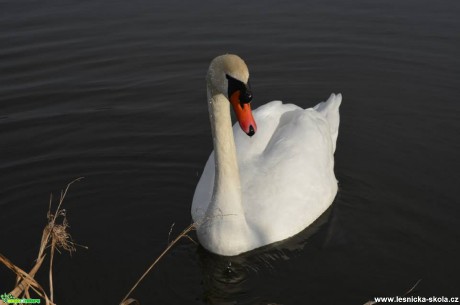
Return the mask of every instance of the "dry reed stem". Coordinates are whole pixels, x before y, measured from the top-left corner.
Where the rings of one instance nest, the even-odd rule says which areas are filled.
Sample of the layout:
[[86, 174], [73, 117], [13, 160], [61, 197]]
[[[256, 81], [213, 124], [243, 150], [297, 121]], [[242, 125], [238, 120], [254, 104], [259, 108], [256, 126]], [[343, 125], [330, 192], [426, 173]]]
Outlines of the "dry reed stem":
[[[46, 305], [56, 305], [54, 302], [54, 290], [52, 268], [53, 270], [54, 252], [61, 249], [69, 252], [70, 254], [76, 250], [76, 246], [80, 246], [73, 242], [71, 235], [68, 232], [69, 225], [66, 216], [66, 211], [61, 207], [69, 189], [72, 184], [84, 178], [80, 177], [68, 183], [64, 191], [61, 191], [60, 197], [57, 208], [53, 214], [51, 208], [53, 197], [51, 193], [47, 216], [48, 222], [43, 231], [38, 254], [35, 264], [29, 273], [18, 267], [0, 253], [0, 262], [16, 274], [15, 288], [9, 294], [16, 298], [32, 298], [29, 289], [31, 289], [40, 297], [45, 300]], [[41, 266], [46, 256], [46, 250], [50, 247], [50, 260], [49, 275], [50, 297], [43, 288], [34, 278]], [[57, 223], [57, 219], [62, 219], [61, 223]], [[5, 304], [1, 299], [0, 304]]]
[[[411, 293], [412, 293], [422, 280], [423, 279], [419, 279], [409, 290], [402, 295], [402, 297], [404, 297], [410, 294]], [[364, 304], [365, 305], [373, 305], [378, 303], [380, 302], [373, 301], [369, 301]]]
[[129, 305], [133, 304], [136, 305], [140, 305], [140, 304], [136, 299], [130, 298], [125, 300], [121, 303], [119, 304], [122, 305]]
[[[36, 281], [33, 277], [40, 267], [43, 261], [44, 257], [39, 261], [38, 260], [36, 264], [31, 271], [31, 275], [15, 265], [4, 256], [0, 253], [0, 263], [4, 264], [8, 268], [14, 272], [20, 280], [14, 289], [9, 293], [15, 297], [20, 297], [21, 293], [28, 294], [28, 290], [30, 288], [36, 292], [39, 296], [45, 299], [47, 305], [55, 305], [52, 303], [48, 302], [49, 300], [46, 296], [45, 290]], [[5, 304], [1, 299], [0, 304]], [[24, 293], [25, 290], [27, 293]]]
[[[196, 243], [188, 234], [190, 232], [195, 229], [195, 222], [185, 229], [171, 242], [168, 245], [165, 249], [154, 261], [149, 267], [143, 274], [130, 290], [120, 303], [120, 305], [141, 304], [136, 300], [129, 297], [131, 294], [137, 287], [140, 283], [152, 269], [161, 259], [178, 241], [184, 237]], [[168, 237], [169, 242], [169, 237], [173, 228], [174, 224], [171, 227]]]
[[131, 304], [135, 301], [135, 304], [141, 304], [136, 300], [131, 298], [127, 299], [130, 295], [137, 287], [140, 283], [159, 261], [181, 238], [186, 238], [196, 245], [199, 244], [187, 234], [198, 227], [217, 217], [223, 217], [232, 216], [236, 214], [219, 214], [215, 215], [209, 216], [199, 221], [191, 224], [178, 235], [173, 241], [169, 243], [170, 237], [175, 224], [174, 222], [170, 228], [168, 235], [168, 245], [165, 249], [155, 260], [139, 279], [123, 299], [119, 305], [127, 305]]

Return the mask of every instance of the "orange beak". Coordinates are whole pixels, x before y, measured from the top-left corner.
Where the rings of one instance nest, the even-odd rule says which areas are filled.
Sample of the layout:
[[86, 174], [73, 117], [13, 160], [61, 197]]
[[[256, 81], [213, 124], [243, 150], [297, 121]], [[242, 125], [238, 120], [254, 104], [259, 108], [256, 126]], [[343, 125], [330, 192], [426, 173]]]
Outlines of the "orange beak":
[[230, 101], [232, 105], [241, 128], [248, 136], [253, 136], [257, 130], [256, 124], [252, 114], [250, 103], [240, 103], [240, 94], [241, 94], [240, 90], [236, 90], [230, 97]]

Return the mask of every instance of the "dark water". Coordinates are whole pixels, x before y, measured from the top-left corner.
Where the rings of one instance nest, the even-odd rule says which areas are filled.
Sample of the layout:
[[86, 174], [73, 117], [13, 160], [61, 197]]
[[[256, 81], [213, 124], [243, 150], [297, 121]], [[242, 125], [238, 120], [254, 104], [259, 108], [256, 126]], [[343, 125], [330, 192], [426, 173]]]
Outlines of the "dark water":
[[[190, 205], [196, 183], [212, 146], [207, 112], [204, 76], [211, 58], [230, 51], [243, 57], [249, 65], [256, 106], [277, 99], [310, 108], [334, 91], [344, 94], [335, 170], [341, 186], [328, 220], [313, 236], [307, 231], [287, 242], [230, 261], [211, 255], [185, 239], [164, 258], [133, 295], [146, 304], [362, 304], [374, 296], [400, 296], [421, 278], [415, 296], [459, 296], [460, 208], [458, 193], [460, 114], [460, 5], [458, 0], [434, 1], [409, 0], [403, 1], [268, 1], [257, 3], [246, 1], [102, 1], [5, 1], [0, 2], [0, 252], [27, 270], [35, 259], [48, 205], [49, 192], [56, 193], [72, 179], [82, 176], [86, 179], [73, 185], [65, 203], [74, 239], [90, 249], [80, 249], [71, 257], [62, 253], [55, 260], [55, 296], [58, 304], [117, 304], [157, 254], [166, 246], [171, 223], [175, 223], [173, 235], [190, 223]], [[14, 278], [6, 269], [0, 268], [0, 294], [12, 288]], [[46, 273], [37, 278], [46, 284]]]

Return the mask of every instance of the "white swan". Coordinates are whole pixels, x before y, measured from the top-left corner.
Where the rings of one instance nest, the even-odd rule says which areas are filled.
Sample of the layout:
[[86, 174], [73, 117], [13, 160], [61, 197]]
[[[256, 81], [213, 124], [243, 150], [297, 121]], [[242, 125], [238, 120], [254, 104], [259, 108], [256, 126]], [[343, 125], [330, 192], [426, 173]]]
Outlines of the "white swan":
[[[338, 134], [341, 94], [332, 94], [328, 100], [310, 109], [303, 109], [295, 105], [274, 101], [260, 107], [251, 114], [250, 102], [252, 97], [248, 83], [249, 73], [245, 63], [239, 56], [227, 54], [217, 57], [211, 62], [207, 75], [207, 91], [209, 112], [214, 143], [214, 149], [207, 162], [194, 194], [191, 212], [193, 220], [197, 223], [197, 234], [200, 242], [206, 249], [219, 255], [232, 256], [293, 236], [308, 226], [322, 214], [331, 204], [337, 192], [337, 181], [333, 172], [334, 160], [333, 155]], [[234, 109], [240, 125], [231, 125], [230, 104]]]

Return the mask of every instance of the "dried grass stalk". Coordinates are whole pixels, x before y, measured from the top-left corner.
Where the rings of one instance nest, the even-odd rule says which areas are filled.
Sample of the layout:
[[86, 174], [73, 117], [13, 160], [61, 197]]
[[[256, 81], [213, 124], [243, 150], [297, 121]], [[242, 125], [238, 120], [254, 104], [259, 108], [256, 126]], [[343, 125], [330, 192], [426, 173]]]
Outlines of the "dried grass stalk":
[[[402, 295], [402, 297], [408, 296], [408, 295], [412, 293], [422, 280], [423, 279], [419, 279], [409, 290]], [[365, 305], [374, 305], [379, 303], [380, 302], [373, 301], [369, 301], [364, 304]]]
[[[71, 253], [76, 251], [76, 246], [80, 246], [73, 242], [72, 238], [68, 231], [69, 225], [66, 216], [66, 211], [61, 207], [69, 189], [72, 184], [84, 178], [80, 177], [67, 184], [66, 188], [61, 192], [57, 208], [52, 213], [51, 208], [53, 197], [51, 193], [47, 218], [48, 222], [43, 231], [39, 251], [35, 264], [29, 272], [24, 271], [13, 263], [0, 253], [0, 262], [15, 273], [17, 277], [14, 289], [9, 294], [16, 298], [31, 298], [30, 289], [34, 291], [37, 296], [45, 300], [46, 305], [55, 305], [54, 300], [53, 275], [52, 271], [55, 251], [63, 250]], [[50, 253], [49, 282], [50, 291], [49, 296], [40, 284], [34, 278], [41, 266], [46, 256], [48, 248]], [[5, 304], [1, 299], [0, 304]]]
[[[153, 268], [171, 248], [182, 238], [186, 238], [190, 240], [195, 243], [197, 243], [187, 234], [196, 228], [196, 224], [194, 222], [185, 229], [171, 242], [167, 246], [164, 251], [160, 254], [143, 274], [130, 290], [120, 303], [119, 305], [127, 305], [134, 304], [139, 305], [140, 303], [136, 300], [132, 298], [128, 298], [131, 294], [137, 287], [140, 283]], [[174, 225], [174, 223], [171, 227], [168, 237], [168, 242], [171, 234], [172, 229]]]

